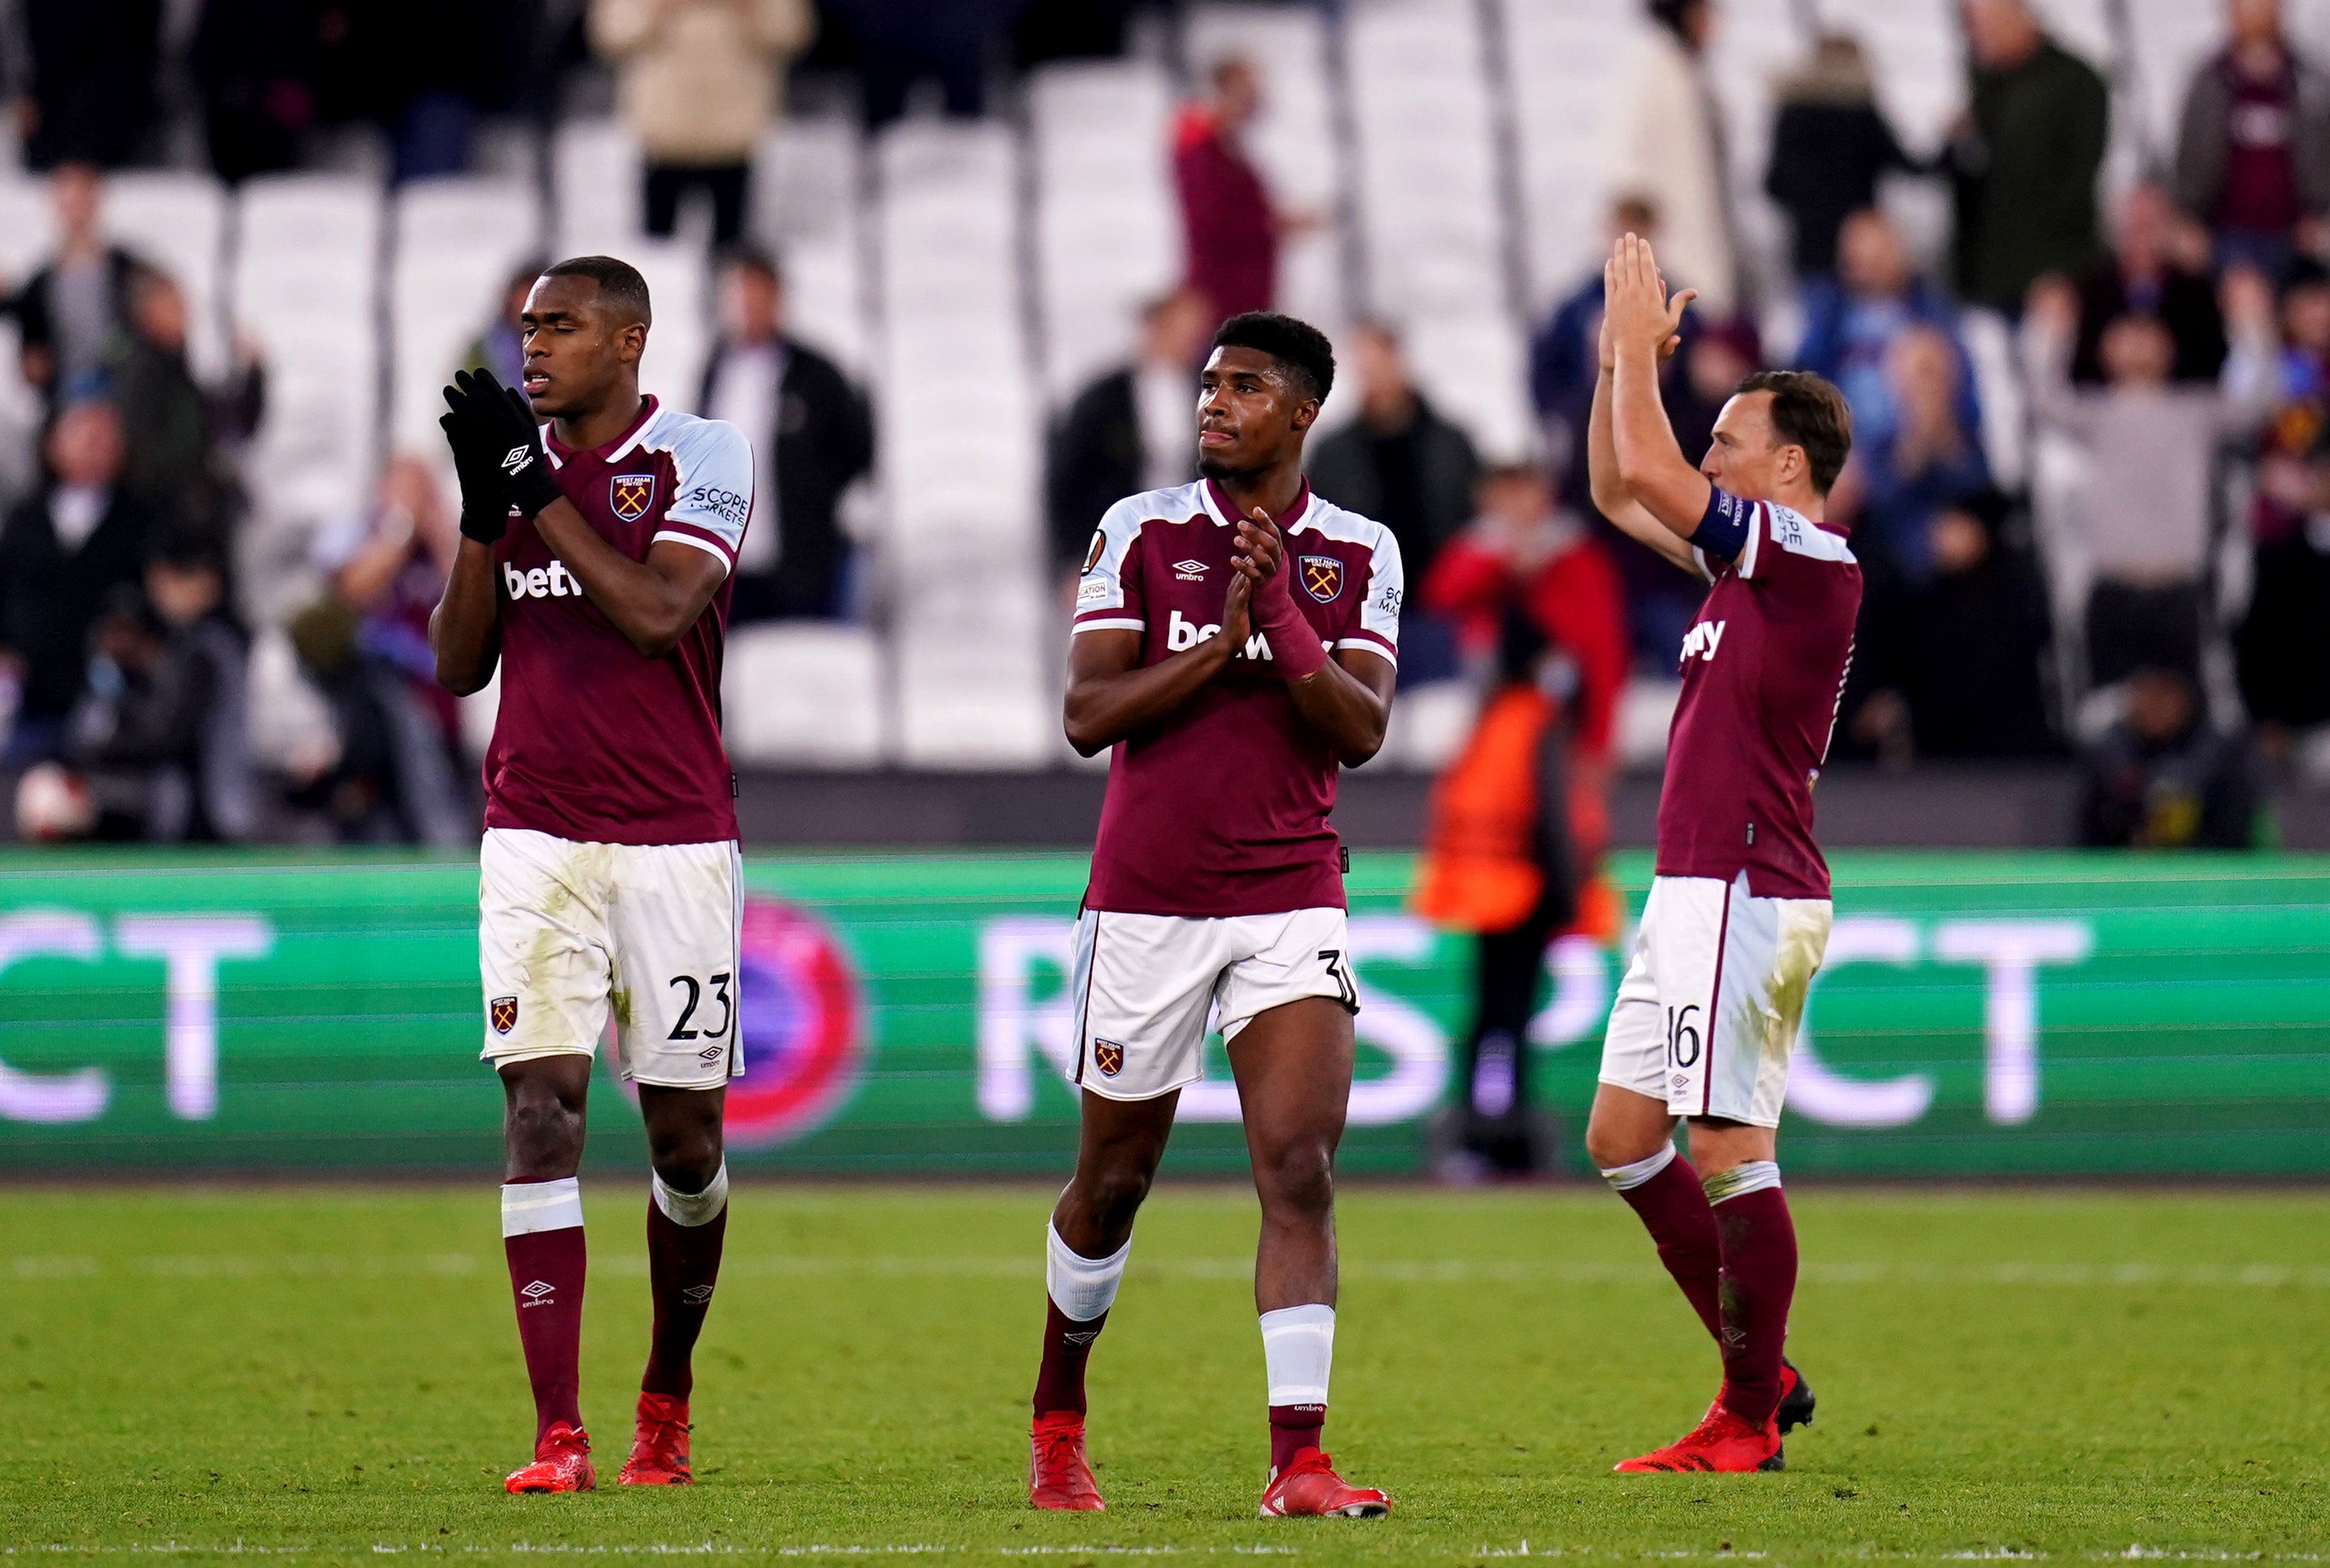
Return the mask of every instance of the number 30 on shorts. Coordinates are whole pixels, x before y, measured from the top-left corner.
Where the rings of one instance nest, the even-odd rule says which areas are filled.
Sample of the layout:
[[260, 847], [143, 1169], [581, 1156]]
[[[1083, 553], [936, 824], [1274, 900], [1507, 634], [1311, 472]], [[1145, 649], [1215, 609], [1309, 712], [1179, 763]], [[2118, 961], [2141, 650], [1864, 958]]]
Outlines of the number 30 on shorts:
[[[723, 1038], [728, 1034], [734, 1021], [734, 1008], [729, 989], [733, 974], [723, 972], [711, 975], [706, 982], [687, 975], [674, 976], [668, 983], [668, 988], [684, 988], [685, 996], [679, 1016], [667, 1038], [672, 1041]], [[699, 1010], [706, 1003], [708, 991], [710, 999], [717, 1002], [721, 1009], [716, 1025], [707, 1022], [699, 1026], [696, 1019]]]

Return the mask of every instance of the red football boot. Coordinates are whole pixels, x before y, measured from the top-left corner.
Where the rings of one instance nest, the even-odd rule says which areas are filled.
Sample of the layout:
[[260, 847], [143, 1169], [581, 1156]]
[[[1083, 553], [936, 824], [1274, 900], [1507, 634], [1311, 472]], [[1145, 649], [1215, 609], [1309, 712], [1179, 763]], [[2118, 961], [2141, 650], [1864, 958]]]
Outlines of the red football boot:
[[637, 1404], [634, 1443], [617, 1479], [620, 1485], [693, 1485], [689, 1457], [688, 1408], [686, 1402], [668, 1395], [642, 1392]]
[[1028, 1481], [1030, 1505], [1039, 1509], [1061, 1511], [1104, 1511], [1105, 1505], [1098, 1491], [1085, 1455], [1084, 1417], [1073, 1412], [1056, 1412], [1037, 1417], [1033, 1422]]
[[1350, 1487], [1333, 1469], [1331, 1456], [1316, 1449], [1303, 1449], [1283, 1472], [1274, 1472], [1259, 1506], [1258, 1517], [1330, 1516], [1379, 1519], [1390, 1512], [1388, 1496], [1378, 1489]]
[[595, 1486], [595, 1472], [589, 1458], [590, 1443], [584, 1431], [564, 1422], [554, 1423], [538, 1441], [533, 1461], [508, 1475], [504, 1485], [509, 1494], [561, 1493], [592, 1489]]
[[1777, 1471], [1785, 1469], [1783, 1446], [1776, 1420], [1757, 1426], [1748, 1422], [1717, 1402], [1693, 1431], [1674, 1444], [1619, 1462], [1613, 1469], [1624, 1473], [1661, 1472], [1731, 1472]]

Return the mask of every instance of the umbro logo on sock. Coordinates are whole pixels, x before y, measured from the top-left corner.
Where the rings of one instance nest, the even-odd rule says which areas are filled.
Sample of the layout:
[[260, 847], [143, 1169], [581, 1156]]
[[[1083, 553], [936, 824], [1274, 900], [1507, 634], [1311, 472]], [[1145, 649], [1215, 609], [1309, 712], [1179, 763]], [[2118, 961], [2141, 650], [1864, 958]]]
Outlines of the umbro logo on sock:
[[715, 1288], [709, 1283], [687, 1288], [681, 1292], [683, 1300], [691, 1305], [701, 1305], [709, 1301]]
[[1096, 1338], [1100, 1331], [1095, 1329], [1088, 1331], [1074, 1331], [1063, 1333], [1061, 1338], [1064, 1344], [1077, 1346], [1088, 1345]]
[[537, 1280], [522, 1288], [519, 1293], [526, 1299], [524, 1305], [529, 1307], [550, 1304], [554, 1297], [555, 1288], [547, 1282]]

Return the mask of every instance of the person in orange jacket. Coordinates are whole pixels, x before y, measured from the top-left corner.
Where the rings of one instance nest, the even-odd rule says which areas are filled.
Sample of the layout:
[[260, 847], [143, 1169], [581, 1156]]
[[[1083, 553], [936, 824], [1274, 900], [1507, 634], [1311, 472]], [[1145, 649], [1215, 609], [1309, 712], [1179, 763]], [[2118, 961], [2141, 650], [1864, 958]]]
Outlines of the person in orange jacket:
[[1435, 787], [1425, 850], [1411, 906], [1435, 923], [1476, 935], [1475, 1013], [1461, 1050], [1456, 1082], [1463, 1092], [1449, 1143], [1500, 1175], [1539, 1171], [1551, 1163], [1549, 1124], [1530, 1106], [1528, 1027], [1538, 1005], [1546, 948], [1554, 937], [1572, 930], [1615, 941], [1621, 916], [1616, 898], [1598, 872], [1609, 833], [1604, 790], [1617, 695], [1625, 673], [1625, 628], [1615, 569], [1588, 539], [1559, 530], [1543, 481], [1529, 470], [1498, 470], [1483, 480], [1483, 520], [1444, 553], [1425, 582], [1425, 605], [1458, 619], [1470, 644], [1495, 637], [1496, 678], [1463, 750]]

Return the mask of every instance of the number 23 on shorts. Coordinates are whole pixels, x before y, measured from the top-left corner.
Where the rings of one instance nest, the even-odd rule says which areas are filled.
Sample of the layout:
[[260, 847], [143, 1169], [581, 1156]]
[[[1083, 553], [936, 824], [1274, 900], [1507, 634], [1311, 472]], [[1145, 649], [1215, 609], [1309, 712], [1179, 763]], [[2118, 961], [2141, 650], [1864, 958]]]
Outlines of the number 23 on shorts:
[[[730, 990], [733, 976], [728, 972], [719, 972], [703, 979], [686, 975], [674, 976], [668, 983], [668, 989], [685, 992], [677, 1018], [667, 1038], [674, 1042], [704, 1039], [718, 1040], [727, 1037], [734, 1024], [735, 1011]], [[719, 1010], [716, 1018], [698, 1015], [708, 1004], [716, 1001]]]

